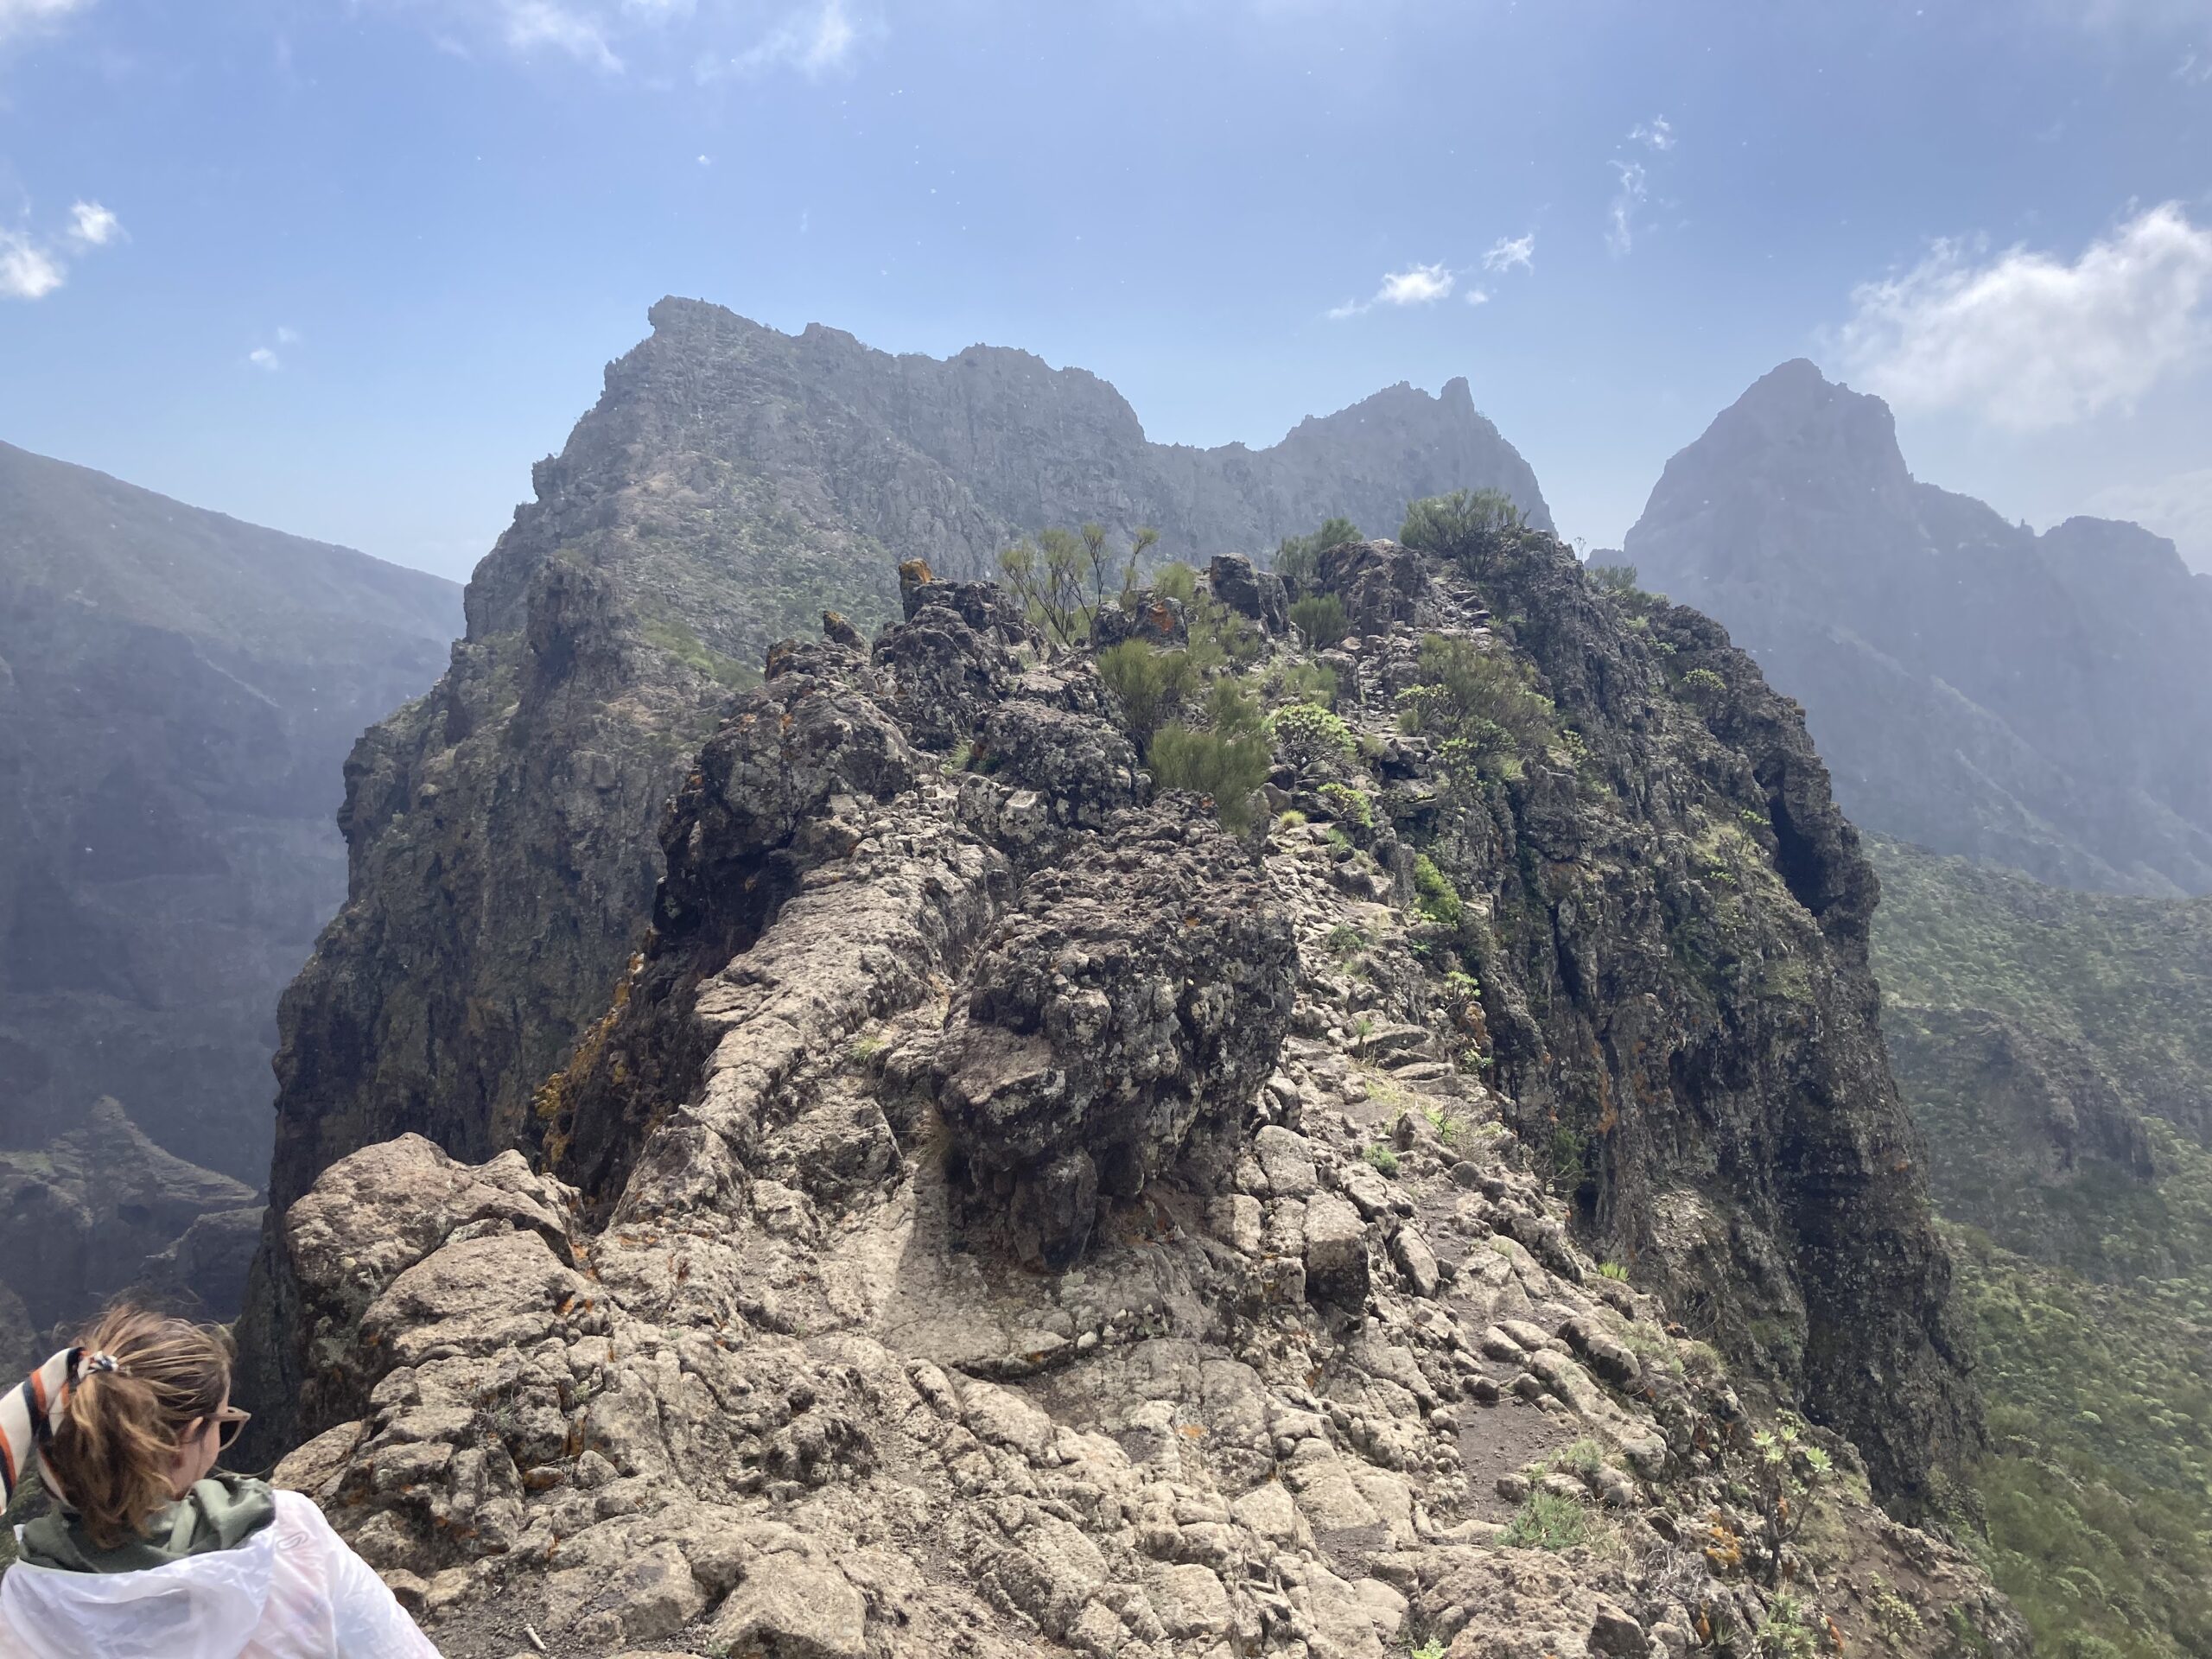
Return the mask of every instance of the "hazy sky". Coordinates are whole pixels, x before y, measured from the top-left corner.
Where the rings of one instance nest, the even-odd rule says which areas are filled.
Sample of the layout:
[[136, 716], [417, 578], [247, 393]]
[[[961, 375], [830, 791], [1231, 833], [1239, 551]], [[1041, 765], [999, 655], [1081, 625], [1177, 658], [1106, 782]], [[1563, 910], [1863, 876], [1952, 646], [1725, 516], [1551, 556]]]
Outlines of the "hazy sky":
[[1403, 0], [0, 0], [0, 437], [249, 518], [460, 575], [482, 554], [662, 293], [702, 296], [786, 330], [821, 320], [881, 347], [943, 354], [983, 340], [1109, 378], [1159, 440], [1270, 442], [1297, 421], [1404, 378], [1432, 390], [1456, 374], [1535, 467], [1564, 532], [1616, 546], [1668, 458], [1766, 368], [1797, 354], [1893, 401], [1915, 472], [2040, 525], [2084, 510], [2142, 517], [2212, 567], [2212, 0], [1994, 0], [1990, 3]]

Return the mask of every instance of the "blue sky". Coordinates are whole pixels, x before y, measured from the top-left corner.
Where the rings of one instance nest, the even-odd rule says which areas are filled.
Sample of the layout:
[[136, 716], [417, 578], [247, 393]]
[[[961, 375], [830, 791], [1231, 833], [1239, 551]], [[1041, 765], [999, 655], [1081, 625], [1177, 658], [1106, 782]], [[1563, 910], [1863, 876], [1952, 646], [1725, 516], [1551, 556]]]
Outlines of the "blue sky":
[[944, 353], [982, 340], [1104, 374], [1160, 440], [1270, 442], [1295, 422], [1403, 378], [1433, 390], [1456, 374], [1536, 468], [1564, 532], [1617, 545], [1668, 457], [1766, 368], [1798, 354], [1892, 400], [1916, 473], [2040, 524], [2085, 510], [2145, 517], [2212, 568], [2212, 0], [2017, 0], [1971, 4], [1351, 0], [0, 0], [0, 437], [249, 518], [460, 575], [481, 555], [662, 293], [700, 296], [787, 330], [821, 320], [885, 348]]

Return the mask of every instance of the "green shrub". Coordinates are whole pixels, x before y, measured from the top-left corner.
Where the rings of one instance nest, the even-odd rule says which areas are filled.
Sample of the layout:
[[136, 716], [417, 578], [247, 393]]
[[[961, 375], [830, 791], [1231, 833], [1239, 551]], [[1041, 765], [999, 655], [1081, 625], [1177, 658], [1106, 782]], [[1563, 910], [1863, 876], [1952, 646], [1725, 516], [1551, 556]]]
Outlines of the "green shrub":
[[1642, 595], [1643, 592], [1638, 585], [1638, 569], [1634, 564], [1624, 563], [1617, 565], [1586, 565], [1586, 572], [1593, 585], [1601, 592], [1616, 596]]
[[1511, 1518], [1498, 1541], [1506, 1547], [1562, 1551], [1580, 1546], [1591, 1541], [1590, 1516], [1579, 1502], [1540, 1491], [1532, 1493]]
[[1306, 814], [1295, 809], [1289, 809], [1280, 814], [1275, 820], [1278, 830], [1288, 830], [1303, 826], [1309, 822]]
[[1296, 601], [1290, 608], [1290, 621], [1310, 651], [1335, 645], [1344, 639], [1349, 628], [1349, 618], [1340, 600], [1335, 594], [1309, 594]]
[[1825, 1634], [1825, 1623], [1815, 1611], [1786, 1591], [1777, 1593], [1767, 1610], [1753, 1640], [1759, 1659], [1817, 1659], [1822, 1650], [1821, 1636]]
[[1414, 502], [1409, 508], [1398, 537], [1404, 545], [1446, 556], [1461, 557], [1493, 538], [1524, 528], [1524, 518], [1508, 494], [1494, 488], [1472, 491], [1464, 490]]
[[1297, 703], [1277, 711], [1272, 721], [1275, 753], [1286, 763], [1300, 770], [1317, 762], [1343, 762], [1356, 751], [1351, 731], [1343, 720], [1329, 710], [1312, 703]]
[[1263, 735], [1268, 722], [1256, 696], [1241, 679], [1230, 675], [1216, 679], [1209, 688], [1204, 706], [1206, 722], [1214, 731], [1225, 734]]
[[1363, 540], [1363, 531], [1348, 518], [1340, 516], [1330, 518], [1312, 535], [1286, 538], [1280, 543], [1272, 568], [1294, 594], [1313, 580], [1317, 571], [1319, 555], [1328, 549], [1345, 543]]
[[1223, 823], [1239, 831], [1250, 825], [1252, 797], [1267, 778], [1271, 760], [1265, 738], [1257, 733], [1203, 731], [1176, 724], [1163, 726], [1154, 736], [1146, 759], [1155, 782], [1160, 788], [1192, 790], [1211, 797]]
[[1727, 683], [1720, 675], [1710, 669], [1700, 667], [1691, 670], [1682, 677], [1681, 686], [1692, 700], [1701, 704], [1710, 704], [1726, 697], [1728, 690]]
[[1628, 1268], [1619, 1262], [1609, 1261], [1600, 1263], [1598, 1271], [1602, 1277], [1618, 1281], [1626, 1281], [1630, 1277]]
[[1457, 930], [1465, 919], [1464, 902], [1455, 888], [1427, 854], [1420, 854], [1414, 858], [1414, 874], [1418, 907], [1426, 918], [1446, 928]]
[[1109, 550], [1104, 527], [1087, 523], [1076, 532], [1052, 527], [1001, 552], [999, 562], [1002, 579], [1022, 606], [1032, 624], [1066, 647], [1088, 639], [1098, 608], [1111, 597], [1127, 604], [1141, 558], [1159, 542], [1158, 531], [1148, 527], [1138, 529], [1125, 556]]
[[1363, 830], [1373, 830], [1374, 821], [1371, 802], [1363, 791], [1336, 782], [1322, 784], [1317, 792], [1338, 820], [1356, 825]]
[[1348, 960], [1366, 948], [1369, 942], [1365, 935], [1350, 924], [1340, 922], [1334, 926], [1327, 937], [1326, 946], [1331, 954], [1341, 962]]
[[1096, 662], [1101, 676], [1120, 703], [1133, 737], [1141, 750], [1160, 726], [1174, 715], [1194, 691], [1200, 677], [1187, 651], [1160, 648], [1141, 639], [1128, 639], [1099, 652]]
[[1340, 686], [1335, 671], [1324, 664], [1288, 661], [1276, 667], [1268, 677], [1266, 686], [1270, 697], [1276, 702], [1309, 702], [1332, 709]]
[[1164, 563], [1152, 573], [1151, 587], [1157, 595], [1187, 604], [1196, 596], [1199, 575], [1192, 566], [1179, 561]]
[[1465, 777], [1518, 751], [1546, 745], [1556, 733], [1556, 712], [1551, 702], [1535, 690], [1531, 669], [1504, 652], [1486, 651], [1469, 640], [1431, 635], [1424, 642], [1418, 662], [1421, 681], [1399, 694], [1399, 725], [1410, 735], [1427, 734], [1438, 740], [1437, 755], [1449, 771]]
[[1380, 1173], [1387, 1176], [1395, 1176], [1399, 1168], [1399, 1160], [1396, 1152], [1386, 1144], [1377, 1142], [1370, 1144], [1363, 1154], [1364, 1160]]

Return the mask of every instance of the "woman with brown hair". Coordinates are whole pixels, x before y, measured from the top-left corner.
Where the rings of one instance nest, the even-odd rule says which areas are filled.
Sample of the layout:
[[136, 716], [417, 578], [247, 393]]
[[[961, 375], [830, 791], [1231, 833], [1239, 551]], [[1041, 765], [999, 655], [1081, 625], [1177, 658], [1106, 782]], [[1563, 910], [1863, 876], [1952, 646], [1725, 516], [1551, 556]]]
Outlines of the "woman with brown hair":
[[19, 1530], [20, 1560], [0, 1583], [0, 1659], [435, 1659], [435, 1652], [379, 1580], [332, 1530], [311, 1500], [213, 1467], [249, 1414], [230, 1404], [230, 1351], [223, 1331], [118, 1306], [0, 1401], [0, 1482], [10, 1497], [34, 1457], [56, 1508]]

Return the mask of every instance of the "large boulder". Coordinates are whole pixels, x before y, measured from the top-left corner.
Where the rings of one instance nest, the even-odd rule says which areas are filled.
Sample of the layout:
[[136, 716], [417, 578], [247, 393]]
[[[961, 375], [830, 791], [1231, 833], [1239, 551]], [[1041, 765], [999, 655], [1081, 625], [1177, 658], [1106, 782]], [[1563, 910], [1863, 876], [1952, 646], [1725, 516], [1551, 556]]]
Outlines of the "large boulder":
[[1012, 1200], [1020, 1253], [1060, 1268], [1082, 1254], [1097, 1196], [1130, 1198], [1171, 1162], [1219, 1169], [1242, 1122], [1243, 1109], [1272, 1070], [1294, 996], [1296, 956], [1291, 925], [1236, 843], [1185, 798], [1122, 816], [1097, 846], [1033, 876], [978, 962], [968, 998], [935, 1058], [936, 1094], [958, 1149], [982, 1191]]

